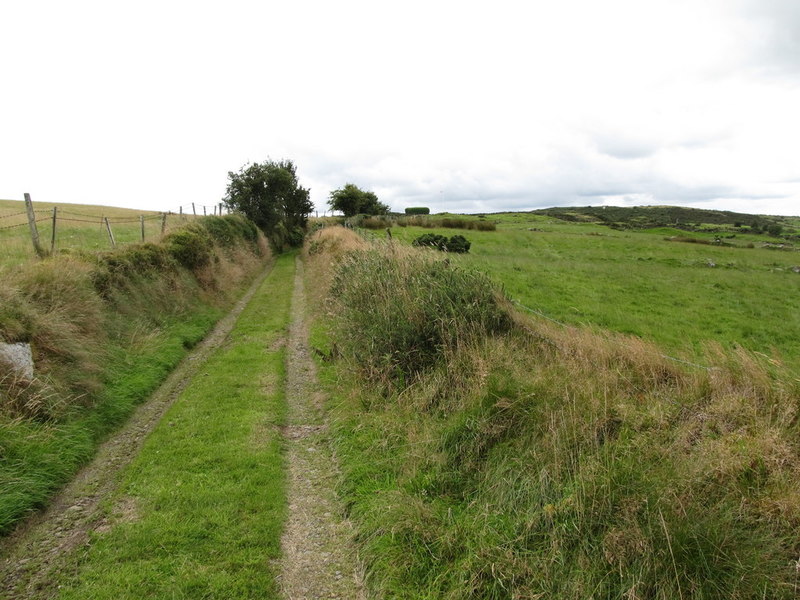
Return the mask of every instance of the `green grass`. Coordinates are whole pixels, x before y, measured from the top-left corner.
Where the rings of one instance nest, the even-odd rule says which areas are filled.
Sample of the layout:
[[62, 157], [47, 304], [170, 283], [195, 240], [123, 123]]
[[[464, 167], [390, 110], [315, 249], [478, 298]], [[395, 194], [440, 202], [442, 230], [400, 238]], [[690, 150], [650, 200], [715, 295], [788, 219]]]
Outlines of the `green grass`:
[[199, 599], [276, 598], [275, 571], [269, 560], [279, 557], [279, 543], [285, 511], [285, 487], [280, 430], [286, 412], [283, 387], [285, 352], [277, 342], [288, 324], [294, 260], [293, 255], [282, 255], [247, 309], [243, 312], [226, 345], [209, 358], [201, 370], [164, 417], [126, 473], [121, 491], [109, 506], [110, 530], [94, 534], [72, 577], [63, 583], [59, 598], [102, 599], [176, 598]]
[[[800, 253], [743, 246], [758, 236], [725, 240], [742, 246], [730, 247], [664, 241], [665, 231], [616, 231], [600, 225], [560, 222], [546, 216], [517, 214], [490, 216], [500, 222], [496, 232], [469, 231], [465, 236], [473, 243], [469, 255], [450, 259], [488, 272], [511, 298], [554, 319], [570, 324], [585, 324], [654, 340], [670, 352], [696, 358], [707, 341], [717, 341], [729, 348], [737, 344], [771, 355], [773, 349], [788, 362], [800, 366], [800, 276], [790, 269], [800, 263]], [[393, 237], [408, 243], [423, 233], [453, 234], [451, 229], [392, 228]], [[714, 238], [713, 234], [690, 233], [694, 237]]]
[[187, 353], [186, 348], [191, 347], [209, 331], [221, 314], [221, 310], [210, 307], [197, 307], [195, 311], [180, 318], [166, 319], [158, 333], [150, 337], [146, 346], [134, 351], [119, 350], [108, 365], [109, 382], [93, 407], [74, 407], [63, 420], [57, 422], [16, 419], [4, 414], [0, 415], [0, 449], [4, 460], [0, 461], [0, 480], [3, 490], [0, 500], [0, 533], [6, 532], [27, 512], [44, 505], [53, 491], [69, 480], [76, 470], [92, 456], [98, 443], [127, 418], [135, 406], [148, 396]]

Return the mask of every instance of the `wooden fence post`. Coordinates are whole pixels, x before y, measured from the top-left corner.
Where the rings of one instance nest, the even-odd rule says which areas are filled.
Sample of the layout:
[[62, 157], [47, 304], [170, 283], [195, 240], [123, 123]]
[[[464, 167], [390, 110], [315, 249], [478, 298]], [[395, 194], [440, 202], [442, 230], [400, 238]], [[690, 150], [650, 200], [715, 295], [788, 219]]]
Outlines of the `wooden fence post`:
[[36, 253], [40, 258], [44, 257], [47, 253], [42, 247], [40, 243], [38, 231], [36, 225], [36, 220], [34, 210], [33, 210], [31, 198], [29, 193], [24, 193], [24, 197], [26, 206], [27, 216], [29, 224], [33, 246]]
[[54, 253], [56, 237], [57, 217], [57, 206], [53, 206], [52, 226], [51, 243], [51, 247], [50, 251], [51, 255]]
[[112, 248], [115, 248], [116, 246], [113, 234], [110, 225], [109, 221], [107, 217], [104, 217], [104, 220], [110, 241]]
[[162, 213], [161, 224], [161, 236], [163, 237], [165, 233], [166, 222], [167, 218], [167, 213]]
[[218, 206], [219, 206], [219, 215], [222, 216], [223, 204], [220, 202]]
[[197, 216], [195, 205], [194, 201], [193, 203], [192, 201], [192, 208], [194, 216]]
[[145, 230], [144, 215], [140, 215], [141, 240], [143, 244], [145, 240]]
[[206, 207], [207, 206], [203, 205], [203, 216], [206, 216]]

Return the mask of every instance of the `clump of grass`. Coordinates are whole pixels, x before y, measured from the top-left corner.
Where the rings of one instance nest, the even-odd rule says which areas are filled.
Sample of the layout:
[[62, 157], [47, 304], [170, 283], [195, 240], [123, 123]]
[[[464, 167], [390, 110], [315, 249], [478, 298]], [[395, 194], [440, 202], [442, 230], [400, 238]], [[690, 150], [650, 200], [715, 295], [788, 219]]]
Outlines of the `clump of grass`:
[[343, 262], [334, 279], [332, 292], [337, 304], [339, 341], [342, 352], [353, 358], [368, 379], [378, 382], [392, 382], [403, 385], [443, 360], [446, 355], [475, 337], [490, 335], [507, 330], [511, 322], [504, 303], [484, 275], [415, 253], [406, 253], [398, 249], [393, 252], [376, 250], [352, 254]]
[[[432, 268], [416, 282], [423, 258], [388, 247], [357, 252], [339, 266], [333, 289], [336, 299], [331, 341], [347, 360], [323, 365], [323, 376], [334, 391], [335, 439], [343, 467], [342, 490], [356, 524], [371, 588], [388, 597], [463, 598], [793, 598], [798, 594], [797, 561], [800, 554], [800, 453], [796, 445], [800, 383], [775, 360], [741, 350], [707, 349], [705, 361], [712, 369], [683, 366], [662, 356], [660, 348], [634, 337], [560, 326], [514, 313], [513, 325], [447, 341], [419, 368], [386, 357], [418, 356], [419, 338], [404, 333], [417, 314], [436, 319], [430, 289], [450, 287], [450, 267]], [[324, 282], [332, 260], [322, 251], [309, 256], [309, 282]], [[460, 311], [441, 310], [450, 331], [473, 329]], [[392, 385], [375, 388], [376, 374], [391, 377]]]

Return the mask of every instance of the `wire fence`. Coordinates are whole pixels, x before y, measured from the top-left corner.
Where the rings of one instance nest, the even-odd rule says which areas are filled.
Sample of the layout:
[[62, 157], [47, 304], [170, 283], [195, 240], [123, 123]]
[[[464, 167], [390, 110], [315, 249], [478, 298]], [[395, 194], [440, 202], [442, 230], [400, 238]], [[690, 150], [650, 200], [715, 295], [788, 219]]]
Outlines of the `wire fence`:
[[85, 206], [73, 209], [68, 204], [45, 204], [31, 203], [30, 218], [27, 210], [19, 210], [19, 205], [8, 203], [4, 206], [0, 205], [0, 264], [6, 265], [23, 262], [37, 255], [85, 250], [97, 250], [110, 249], [121, 245], [157, 241], [170, 232], [198, 218], [228, 214], [225, 204], [207, 205], [191, 203], [160, 212], [150, 211], [138, 213], [130, 210], [105, 207], [97, 207], [96, 212]]

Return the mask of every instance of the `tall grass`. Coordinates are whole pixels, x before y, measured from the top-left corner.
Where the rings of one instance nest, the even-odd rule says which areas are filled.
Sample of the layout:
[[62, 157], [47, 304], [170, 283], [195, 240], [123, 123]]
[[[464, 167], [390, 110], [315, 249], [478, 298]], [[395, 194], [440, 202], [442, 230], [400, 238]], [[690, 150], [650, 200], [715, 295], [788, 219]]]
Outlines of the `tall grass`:
[[[474, 322], [430, 300], [431, 280], [402, 274], [419, 272], [418, 257], [388, 247], [350, 254], [341, 265], [327, 309], [341, 324], [316, 329], [316, 344], [335, 344], [340, 360], [325, 364], [322, 375], [334, 393], [335, 438], [343, 465], [342, 488], [356, 526], [372, 589], [389, 597], [440, 598], [796, 598], [800, 590], [797, 562], [800, 555], [800, 452], [797, 445], [800, 383], [773, 361], [744, 351], [709, 347], [704, 358], [713, 370], [686, 368], [662, 357], [659, 347], [622, 335], [562, 327], [514, 313], [505, 303], [494, 304], [513, 325], [474, 336]], [[375, 389], [371, 363], [386, 366], [386, 338], [391, 338], [401, 311], [447, 322], [450, 333], [437, 344], [438, 351], [414, 377], [393, 377], [393, 385]], [[452, 279], [448, 270], [431, 271], [444, 296], [485, 298], [482, 280]], [[324, 282], [335, 258], [323, 251], [308, 256], [310, 282]], [[418, 355], [418, 338], [400, 336], [392, 354]], [[393, 293], [375, 293], [376, 281], [395, 281]], [[366, 314], [372, 322], [365, 332], [341, 325], [362, 321]], [[400, 307], [394, 297], [415, 305]]]
[[415, 216], [411, 217], [401, 217], [396, 220], [397, 224], [402, 227], [413, 226], [427, 228], [437, 228], [462, 229], [484, 231], [496, 231], [496, 225], [494, 221], [488, 221], [483, 219], [479, 219], [456, 217], [442, 217]]
[[390, 251], [374, 250], [351, 255], [342, 262], [333, 282], [332, 294], [341, 306], [359, 307], [355, 310], [341, 311], [337, 324], [342, 352], [360, 356], [358, 364], [367, 379], [379, 382], [394, 382], [401, 386], [434, 366], [449, 352], [475, 338], [506, 330], [510, 325], [508, 314], [501, 308], [502, 302], [485, 276], [450, 265], [448, 260], [438, 260], [398, 247], [391, 247]]

